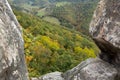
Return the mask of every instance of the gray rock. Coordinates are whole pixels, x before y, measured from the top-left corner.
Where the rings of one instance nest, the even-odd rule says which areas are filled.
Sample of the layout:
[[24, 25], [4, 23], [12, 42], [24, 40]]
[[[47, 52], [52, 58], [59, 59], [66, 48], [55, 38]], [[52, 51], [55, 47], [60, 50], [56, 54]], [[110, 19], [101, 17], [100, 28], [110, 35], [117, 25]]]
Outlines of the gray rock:
[[115, 65], [116, 65], [120, 66], [120, 0], [100, 0], [100, 1], [96, 10], [94, 13], [94, 15], [90, 25], [90, 32], [95, 42], [101, 50], [100, 58], [106, 61]]
[[31, 78], [31, 80], [64, 80], [63, 76], [62, 78], [62, 73], [60, 72], [52, 72], [54, 73], [49, 73], [45, 75], [41, 76], [43, 77], [37, 78]]
[[120, 48], [120, 0], [100, 0], [100, 1], [96, 10], [93, 17], [92, 21], [90, 25], [90, 32], [94, 38], [101, 38], [109, 42], [115, 46]]
[[66, 80], [115, 80], [115, 79], [117, 75], [117, 70], [114, 66], [109, 64], [109, 63], [103, 61], [103, 60], [96, 58], [98, 59], [89, 59], [83, 62], [74, 68], [70, 70], [63, 74], [63, 76], [65, 79]]
[[12, 10], [7, 1], [8, 0], [0, 0], [0, 80], [28, 80], [28, 75], [25, 62], [24, 53], [24, 42], [22, 36], [21, 27], [18, 22], [12, 11]]

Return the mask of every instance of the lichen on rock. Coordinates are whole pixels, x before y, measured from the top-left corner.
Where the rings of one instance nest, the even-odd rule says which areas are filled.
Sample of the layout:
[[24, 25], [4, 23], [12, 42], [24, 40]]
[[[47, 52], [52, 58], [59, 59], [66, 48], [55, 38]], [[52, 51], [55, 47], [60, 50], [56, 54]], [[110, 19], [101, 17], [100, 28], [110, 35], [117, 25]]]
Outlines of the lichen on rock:
[[0, 80], [26, 80], [28, 79], [28, 75], [26, 66], [24, 56], [24, 40], [23, 42], [21, 27], [18, 22], [14, 14], [13, 13], [11, 8], [8, 2], [6, 1], [8, 0], [0, 0]]
[[102, 60], [98, 58], [94, 59], [89, 59], [85, 61], [84, 61], [80, 64], [72, 69], [63, 74], [63, 75], [65, 79], [66, 80], [115, 80], [117, 73], [117, 71], [115, 67], [106, 62], [105, 62]]
[[[93, 17], [92, 21], [90, 25], [90, 32], [93, 38], [93, 39], [100, 49], [101, 51], [99, 58], [93, 59], [89, 59], [85, 61], [84, 61], [77, 66], [70, 70], [64, 73], [58, 72], [50, 73], [42, 76], [38, 78], [31, 78], [31, 80], [120, 80], [120, 0], [100, 0], [100, 1], [96, 10]], [[28, 80], [28, 76], [25, 62], [24, 55], [24, 42], [22, 38], [22, 33], [21, 28], [8, 3], [7, 0], [0, 0], [0, 80]]]
[[90, 32], [95, 42], [101, 50], [100, 58], [108, 62], [113, 64], [117, 64], [119, 67], [120, 63], [120, 0], [100, 0], [100, 1], [96, 10], [94, 13], [94, 15], [90, 25]]

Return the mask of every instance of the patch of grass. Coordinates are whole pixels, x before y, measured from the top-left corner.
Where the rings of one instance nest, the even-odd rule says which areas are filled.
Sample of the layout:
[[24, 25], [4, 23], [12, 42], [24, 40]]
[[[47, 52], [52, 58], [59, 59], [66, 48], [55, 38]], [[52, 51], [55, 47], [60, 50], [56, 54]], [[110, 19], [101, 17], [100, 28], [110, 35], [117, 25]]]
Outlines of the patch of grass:
[[42, 19], [44, 20], [51, 23], [55, 24], [60, 25], [60, 22], [57, 18], [49, 16], [47, 16]]
[[70, 2], [57, 2], [56, 5], [58, 7], [66, 5], [71, 4]]
[[47, 13], [46, 8], [44, 8], [42, 9], [37, 12], [37, 16], [42, 17], [46, 15]]

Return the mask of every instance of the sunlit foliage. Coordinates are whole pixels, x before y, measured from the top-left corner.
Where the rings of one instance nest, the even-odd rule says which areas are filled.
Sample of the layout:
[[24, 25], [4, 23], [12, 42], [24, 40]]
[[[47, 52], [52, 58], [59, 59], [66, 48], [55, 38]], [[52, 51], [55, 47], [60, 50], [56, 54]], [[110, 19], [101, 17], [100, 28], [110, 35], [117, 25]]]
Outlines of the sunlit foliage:
[[23, 35], [25, 43], [24, 48], [25, 46], [25, 52], [29, 75], [33, 77], [34, 76], [39, 76], [45, 74], [49, 72], [57, 71], [61, 71], [63, 72], [67, 70], [72, 68], [78, 64], [82, 61], [90, 57], [96, 57], [94, 53], [98, 53], [98, 49], [97, 48], [90, 38], [85, 36], [80, 33], [70, 29], [68, 29], [62, 26], [58, 26], [53, 24], [51, 24], [40, 19], [31, 15], [26, 14], [16, 11], [14, 11], [18, 19], [18, 20], [23, 27]]

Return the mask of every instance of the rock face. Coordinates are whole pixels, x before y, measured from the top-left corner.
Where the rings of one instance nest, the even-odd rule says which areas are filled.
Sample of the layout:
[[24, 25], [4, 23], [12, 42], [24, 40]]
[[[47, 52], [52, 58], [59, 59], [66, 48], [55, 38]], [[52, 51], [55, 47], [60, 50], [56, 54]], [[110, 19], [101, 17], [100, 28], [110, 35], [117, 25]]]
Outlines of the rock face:
[[107, 41], [114, 45], [115, 46], [120, 48], [120, 0], [101, 0], [99, 3], [97, 8], [94, 14], [93, 19], [90, 25], [90, 33], [91, 33], [93, 37], [98, 38], [102, 38]]
[[8, 0], [0, 0], [0, 80], [28, 80], [27, 73], [26, 64], [25, 66], [24, 51], [24, 43], [23, 41], [21, 29], [19, 24], [16, 19], [16, 18], [13, 13], [7, 1]]
[[90, 32], [94, 40], [98, 46], [101, 50], [100, 58], [108, 62], [113, 64], [120, 65], [120, 0], [101, 0], [99, 3], [97, 8], [94, 14], [93, 19], [90, 25]]
[[63, 76], [65, 79], [66, 80], [115, 80], [117, 75], [117, 70], [113, 67], [115, 66], [113, 66], [108, 63], [107, 63], [100, 59], [89, 59], [85, 61], [80, 64], [74, 68], [70, 70], [63, 74]]
[[54, 73], [49, 73], [39, 78], [32, 78], [32, 80], [64, 80], [63, 76], [62, 78], [62, 73], [60, 72], [52, 72]]

